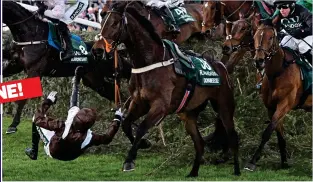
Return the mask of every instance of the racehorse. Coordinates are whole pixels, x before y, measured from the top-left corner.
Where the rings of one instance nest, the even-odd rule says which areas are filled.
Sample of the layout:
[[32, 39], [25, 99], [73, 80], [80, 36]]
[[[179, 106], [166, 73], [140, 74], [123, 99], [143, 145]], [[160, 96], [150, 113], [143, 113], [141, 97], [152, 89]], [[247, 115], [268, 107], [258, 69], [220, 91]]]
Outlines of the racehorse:
[[[163, 19], [156, 10], [146, 6], [142, 3], [139, 1], [134, 2], [136, 3], [132, 3], [132, 6], [136, 7], [137, 9], [143, 16], [148, 17], [154, 26], [157, 32], [161, 37], [166, 39], [171, 40], [178, 44], [181, 44], [190, 38], [194, 36], [200, 36], [203, 40], [203, 36], [201, 34], [201, 28], [202, 16], [201, 9], [202, 5], [200, 4], [187, 4], [183, 7], [186, 9], [186, 12], [181, 12], [181, 14], [190, 14], [195, 20], [195, 21], [187, 23], [181, 25], [180, 28], [181, 33], [179, 35], [175, 35], [171, 33], [166, 30], [166, 24], [165, 24]], [[94, 45], [94, 49], [97, 50], [97, 53], [100, 57], [105, 52], [104, 49], [106, 46], [104, 41], [98, 41], [98, 43]], [[104, 17], [107, 13], [108, 9], [107, 7], [114, 4], [116, 2], [114, 1], [109, 1], [108, 5], [102, 10], [101, 15], [102, 16]], [[102, 24], [105, 20], [103, 17], [102, 22]]]
[[[150, 21], [139, 13], [137, 7], [132, 5], [132, 3], [139, 4], [135, 2], [126, 3], [122, 1], [114, 4], [113, 8], [107, 14], [100, 33], [102, 37], [108, 40], [123, 42], [129, 52], [133, 67], [129, 88], [132, 99], [125, 119], [122, 124], [123, 131], [131, 141], [132, 145], [127, 157], [123, 166], [123, 171], [131, 171], [135, 169], [135, 165], [134, 161], [137, 157], [138, 145], [142, 138], [150, 128], [160, 123], [168, 114], [174, 114], [179, 107], [187, 86], [188, 82], [184, 77], [176, 75], [174, 69], [171, 65], [174, 62], [169, 50], [165, 48], [163, 42]], [[194, 93], [184, 108], [178, 114], [179, 118], [184, 121], [186, 131], [192, 138], [196, 152], [196, 155], [192, 169], [187, 177], [193, 177], [198, 176], [200, 162], [204, 152], [204, 142], [199, 132], [197, 125], [197, 120], [199, 113], [203, 111], [210, 100], [213, 109], [218, 113], [217, 123], [225, 130], [225, 135], [219, 136], [225, 139], [232, 150], [234, 157], [234, 175], [240, 175], [238, 155], [238, 136], [234, 126], [233, 116], [235, 107], [233, 92], [226, 69], [222, 63], [211, 59], [207, 56], [203, 57], [208, 61], [202, 64], [210, 63], [221, 77], [222, 82], [220, 86], [206, 87], [195, 86]], [[131, 123], [136, 120], [145, 115], [145, 119], [141, 122], [134, 138], [131, 128]]]
[[[12, 1], [3, 1], [3, 22], [9, 27], [13, 37], [13, 52], [6, 52], [5, 56], [12, 61], [18, 61], [13, 64], [5, 66], [3, 71], [4, 77], [18, 73], [24, 70], [28, 78], [37, 76], [41, 77], [45, 76], [52, 77], [66, 77], [73, 76], [76, 67], [80, 65], [84, 66], [86, 73], [82, 79], [85, 86], [89, 87], [105, 98], [112, 101], [114, 100], [114, 84], [110, 81], [104, 80], [104, 78], [113, 78], [114, 68], [114, 64], [110, 61], [106, 61], [103, 59], [99, 62], [94, 62], [92, 56], [88, 56], [88, 64], [84, 63], [61, 63], [59, 56], [59, 50], [51, 46], [47, 43], [49, 28], [47, 22], [41, 19], [37, 12], [33, 13], [27, 10], [17, 3]], [[13, 133], [17, 131], [16, 127], [20, 122], [22, 111], [27, 101], [27, 100], [17, 101], [18, 107], [12, 123], [8, 128], [7, 133]], [[123, 70], [120, 70], [120, 76], [124, 78], [130, 78], [131, 65], [125, 60], [120, 58], [120, 65], [123, 65]], [[94, 42], [86, 42], [88, 49], [90, 49]], [[103, 55], [107, 57], [109, 55]]]
[[[286, 153], [286, 143], [283, 132], [284, 130], [282, 118], [291, 110], [293, 110], [301, 108], [310, 113], [312, 109], [312, 95], [311, 88], [305, 89], [303, 82], [301, 79], [301, 73], [299, 65], [295, 63], [295, 58], [291, 52], [280, 47], [276, 30], [273, 25], [272, 21], [264, 21], [257, 29], [254, 36], [255, 59], [256, 67], [261, 70], [265, 69], [265, 74], [262, 82], [261, 93], [264, 104], [267, 108], [270, 121], [266, 129], [264, 130], [261, 143], [250, 161], [246, 166], [245, 169], [252, 171], [256, 169], [256, 163], [260, 158], [264, 146], [270, 138], [274, 130], [276, 131], [281, 157], [281, 167], [283, 168], [288, 167]], [[275, 18], [273, 22], [275, 23]]]
[[221, 23], [226, 23], [225, 20], [228, 22], [234, 21], [239, 19], [239, 12], [243, 13], [246, 16], [250, 14], [254, 7], [255, 6], [252, 6], [253, 2], [245, 0], [246, 1], [219, 1], [209, 0], [203, 4], [203, 16], [202, 29], [202, 33], [204, 33], [210, 31]]
[[254, 55], [254, 44], [253, 36], [258, 24], [258, 22], [260, 19], [260, 14], [256, 12], [252, 14], [247, 18], [241, 13], [239, 13], [240, 19], [236, 21], [232, 22], [232, 27], [228, 26], [226, 27], [228, 34], [222, 46], [222, 53], [227, 56], [228, 56], [232, 58], [227, 61], [224, 62], [228, 71], [231, 74], [233, 71], [236, 64], [242, 59], [246, 52], [250, 52], [253, 57]]

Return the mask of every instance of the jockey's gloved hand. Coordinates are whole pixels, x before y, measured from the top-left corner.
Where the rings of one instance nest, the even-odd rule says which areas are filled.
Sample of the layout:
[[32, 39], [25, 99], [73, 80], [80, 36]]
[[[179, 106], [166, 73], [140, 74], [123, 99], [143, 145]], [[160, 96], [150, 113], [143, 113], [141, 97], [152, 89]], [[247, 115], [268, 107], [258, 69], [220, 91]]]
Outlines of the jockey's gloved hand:
[[121, 108], [120, 107], [117, 111], [116, 109], [114, 121], [121, 122], [124, 120], [124, 113], [123, 113]]
[[56, 91], [54, 91], [50, 92], [50, 93], [45, 100], [45, 102], [46, 102], [51, 105], [55, 104], [57, 100], [57, 95], [56, 97], [57, 93]]

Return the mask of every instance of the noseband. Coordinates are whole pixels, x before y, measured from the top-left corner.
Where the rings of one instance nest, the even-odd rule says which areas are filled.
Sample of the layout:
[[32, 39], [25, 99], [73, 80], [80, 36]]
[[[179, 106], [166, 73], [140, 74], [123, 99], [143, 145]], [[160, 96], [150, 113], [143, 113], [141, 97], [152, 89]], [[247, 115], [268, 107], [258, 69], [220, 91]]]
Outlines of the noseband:
[[264, 52], [265, 56], [266, 54], [265, 61], [267, 60], [271, 60], [274, 55], [276, 54], [279, 49], [279, 46], [278, 48], [274, 50], [274, 44], [275, 46], [274, 42], [268, 50], [267, 48], [267, 50], [262, 47], [263, 38], [264, 34], [264, 29], [271, 29], [274, 33], [275, 37], [274, 38], [278, 37], [277, 36], [277, 33], [275, 29], [272, 27], [265, 27], [267, 28], [258, 29], [256, 30], [262, 31], [260, 35], [261, 36], [260, 40], [260, 44], [259, 45], [256, 49], [256, 51], [260, 51]]

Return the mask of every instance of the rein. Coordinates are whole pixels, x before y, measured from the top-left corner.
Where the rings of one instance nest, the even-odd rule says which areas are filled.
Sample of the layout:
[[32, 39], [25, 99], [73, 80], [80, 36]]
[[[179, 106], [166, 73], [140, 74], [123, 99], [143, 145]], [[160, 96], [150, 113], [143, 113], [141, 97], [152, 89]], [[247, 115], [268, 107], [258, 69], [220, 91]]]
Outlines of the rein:
[[[36, 45], [43, 44], [47, 42], [47, 40], [33, 41], [34, 40], [30, 41], [22, 42], [15, 41], [13, 38], [12, 43], [19, 46], [34, 45]], [[28, 17], [23, 20], [10, 24], [6, 24], [6, 26], [15, 26], [23, 23], [29, 20], [34, 17], [34, 16], [38, 14], [38, 10], [33, 13], [32, 14], [32, 15]]]
[[[121, 16], [122, 26], [120, 26], [118, 36], [117, 41], [114, 41], [113, 39], [113, 45], [111, 51], [114, 51], [118, 44], [120, 43], [121, 37], [127, 28], [126, 26], [128, 22], [127, 23], [127, 18], [125, 13], [127, 8], [133, 1], [129, 3], [128, 3], [124, 9], [123, 13], [116, 11], [110, 10], [112, 11], [108, 11], [108, 13], [106, 16], [105, 21], [100, 32], [96, 37], [96, 39], [97, 41], [102, 39], [106, 40], [105, 39], [102, 35], [102, 33], [110, 15], [112, 14], [110, 13], [116, 13], [120, 15]], [[169, 59], [169, 60], [152, 64], [141, 68], [132, 68], [132, 73], [137, 74], [147, 72], [160, 67], [165, 67], [170, 65], [174, 63], [175, 61], [175, 59], [173, 58]], [[166, 48], [164, 44], [163, 45], [163, 59], [164, 61], [166, 50]]]

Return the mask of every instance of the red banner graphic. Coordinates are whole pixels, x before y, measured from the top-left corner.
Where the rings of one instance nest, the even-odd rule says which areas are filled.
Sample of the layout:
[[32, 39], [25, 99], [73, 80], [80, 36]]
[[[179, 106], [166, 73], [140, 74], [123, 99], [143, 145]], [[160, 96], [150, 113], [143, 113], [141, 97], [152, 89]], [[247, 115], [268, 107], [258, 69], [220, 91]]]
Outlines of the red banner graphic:
[[29, 99], [31, 98], [40, 97], [43, 95], [42, 91], [42, 87], [40, 79], [40, 77], [33, 77], [35, 78], [31, 78], [20, 80], [10, 81], [8, 82], [0, 83], [0, 103], [13, 102], [19, 100]]

